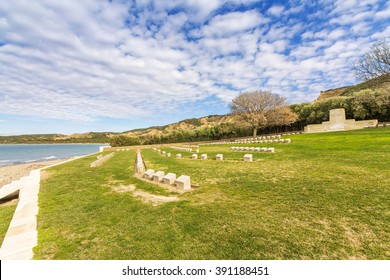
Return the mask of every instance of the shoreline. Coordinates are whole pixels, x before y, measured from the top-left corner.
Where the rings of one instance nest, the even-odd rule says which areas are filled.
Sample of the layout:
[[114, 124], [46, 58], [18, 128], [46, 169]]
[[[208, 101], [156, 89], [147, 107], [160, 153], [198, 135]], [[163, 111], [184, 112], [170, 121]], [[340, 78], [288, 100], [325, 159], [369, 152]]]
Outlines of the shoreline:
[[10, 165], [0, 166], [0, 188], [5, 185], [17, 180], [18, 180], [23, 177], [29, 175], [29, 174], [32, 170], [41, 168], [60, 163], [74, 158], [75, 157], [70, 157], [72, 158], [67, 158], [54, 160], [34, 162], [28, 163], [23, 163]]

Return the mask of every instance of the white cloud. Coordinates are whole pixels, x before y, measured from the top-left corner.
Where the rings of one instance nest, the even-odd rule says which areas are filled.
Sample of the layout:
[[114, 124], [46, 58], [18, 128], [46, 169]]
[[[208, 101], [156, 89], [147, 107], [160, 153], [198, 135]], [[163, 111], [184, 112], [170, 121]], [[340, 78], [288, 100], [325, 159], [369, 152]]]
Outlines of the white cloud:
[[276, 17], [280, 17], [283, 13], [285, 10], [286, 9], [282, 6], [277, 5], [273, 6], [272, 6], [268, 11], [269, 14]]
[[[0, 2], [0, 112], [7, 114], [26, 114], [64, 120], [90, 121], [102, 118], [134, 118], [142, 116], [155, 117], [176, 111], [191, 110], [188, 106], [189, 102], [198, 102], [215, 96], [227, 102], [238, 92], [249, 89], [268, 88], [287, 97], [293, 102], [315, 100], [319, 91], [355, 82], [349, 66], [374, 40], [389, 36], [390, 28], [384, 24], [385, 10], [379, 11], [377, 1], [336, 1], [333, 6], [327, 2], [321, 6], [322, 10], [312, 13], [302, 22], [302, 15], [309, 2], [295, 6], [290, 3], [286, 8], [279, 6], [261, 10], [261, 5], [255, 9], [245, 1], [239, 0], [228, 3], [216, 0], [200, 1], [151, 1], [136, 1], [132, 4], [126, 1], [54, 1], [48, 0], [36, 1], [17, 0]], [[239, 11], [234, 9], [234, 5], [242, 5]], [[218, 10], [227, 4], [230, 9]], [[242, 9], [248, 4], [249, 10]], [[303, 12], [298, 17], [293, 14]]]
[[268, 22], [268, 20], [260, 15], [259, 13], [254, 10], [243, 12], [234, 12], [222, 15], [218, 15], [213, 18], [207, 26], [204, 26], [202, 31], [203, 35], [210, 37], [219, 37], [235, 35], [235, 34], [258, 27], [261, 24]]

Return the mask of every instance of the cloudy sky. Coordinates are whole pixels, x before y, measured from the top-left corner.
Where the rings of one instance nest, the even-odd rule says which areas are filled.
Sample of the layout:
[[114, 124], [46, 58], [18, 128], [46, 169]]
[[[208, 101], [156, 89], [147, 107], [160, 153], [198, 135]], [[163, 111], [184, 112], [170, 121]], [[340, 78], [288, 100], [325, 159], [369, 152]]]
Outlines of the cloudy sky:
[[123, 131], [135, 128], [166, 124], [188, 118], [229, 112], [228, 104], [239, 92], [256, 89], [268, 89], [287, 98], [290, 104], [315, 100], [320, 91], [356, 83], [350, 66], [378, 40], [390, 37], [390, 2], [385, 0], [313, 0], [267, 1], [235, 0], [231, 1], [211, 0], [135, 0], [131, 1], [75, 0], [1, 0], [0, 5], [0, 135], [43, 133], [71, 133], [93, 131]]

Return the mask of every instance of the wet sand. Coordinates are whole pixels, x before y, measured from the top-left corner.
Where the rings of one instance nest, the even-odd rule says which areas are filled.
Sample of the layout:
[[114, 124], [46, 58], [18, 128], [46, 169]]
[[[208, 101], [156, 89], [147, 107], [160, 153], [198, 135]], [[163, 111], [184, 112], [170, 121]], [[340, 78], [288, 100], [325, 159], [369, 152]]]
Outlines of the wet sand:
[[56, 160], [40, 162], [29, 163], [25, 164], [21, 164], [5, 166], [0, 166], [0, 187], [1, 187], [13, 181], [20, 179], [21, 177], [29, 175], [30, 171], [58, 163], [65, 161], [67, 159], [63, 159], [59, 160]]

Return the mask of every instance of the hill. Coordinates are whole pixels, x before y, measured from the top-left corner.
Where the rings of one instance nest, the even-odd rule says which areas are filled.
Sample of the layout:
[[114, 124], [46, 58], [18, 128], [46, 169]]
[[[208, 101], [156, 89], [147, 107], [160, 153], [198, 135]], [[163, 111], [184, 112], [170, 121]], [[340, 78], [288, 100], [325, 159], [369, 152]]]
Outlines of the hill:
[[369, 89], [373, 90], [376, 89], [380, 89], [389, 88], [390, 86], [390, 74], [386, 74], [379, 77], [370, 80], [365, 82], [360, 83], [356, 85], [337, 88], [335, 89], [331, 89], [324, 91], [321, 92], [320, 95], [316, 101], [320, 101], [325, 99], [328, 98], [339, 96], [346, 96], [362, 90]]
[[41, 144], [64, 143], [109, 143], [112, 136], [118, 133], [106, 132], [87, 132], [89, 133], [67, 135], [57, 134], [35, 134], [29, 135], [7, 136], [0, 136], [0, 144]]

